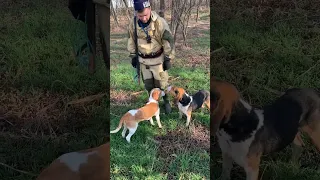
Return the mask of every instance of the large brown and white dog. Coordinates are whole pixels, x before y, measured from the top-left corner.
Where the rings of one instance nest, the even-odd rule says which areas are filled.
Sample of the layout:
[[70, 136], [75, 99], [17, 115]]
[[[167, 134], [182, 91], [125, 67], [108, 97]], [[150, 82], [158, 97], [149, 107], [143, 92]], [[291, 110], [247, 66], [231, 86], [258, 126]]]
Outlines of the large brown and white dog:
[[211, 95], [213, 100], [212, 129], [210, 130], [216, 131], [216, 135], [218, 139], [219, 145], [222, 151], [223, 163], [223, 169], [221, 179], [230, 179], [230, 175], [233, 161], [245, 169], [247, 180], [257, 180], [259, 175], [259, 167], [261, 156], [272, 152], [280, 151], [293, 142], [293, 147], [292, 160], [297, 162], [300, 155], [303, 144], [300, 133], [305, 132], [310, 136], [315, 146], [320, 150], [320, 100], [319, 93], [311, 89], [305, 89], [293, 88], [288, 90], [271, 104], [265, 106], [261, 109], [254, 108], [241, 98], [240, 94], [232, 84], [214, 79], [211, 85]]
[[37, 178], [36, 180], [95, 180], [110, 179], [110, 145], [111, 144], [107, 143], [100, 146], [93, 148], [76, 152], [72, 152], [68, 153], [62, 155], [51, 163], [48, 167], [43, 170]]
[[158, 88], [155, 88], [151, 90], [149, 99], [148, 103], [144, 106], [138, 109], [129, 110], [128, 112], [124, 114], [120, 120], [118, 127], [114, 130], [109, 132], [112, 133], [116, 133], [121, 129], [123, 124], [122, 138], [123, 137], [125, 137], [126, 131], [129, 130], [129, 134], [126, 136], [126, 140], [130, 143], [131, 136], [134, 134], [137, 129], [138, 125], [138, 123], [145, 120], [149, 120], [152, 125], [155, 125], [152, 117], [155, 116], [158, 124], [159, 128], [163, 128], [162, 127], [160, 120], [160, 110], [158, 102], [160, 98], [160, 96], [164, 96], [165, 94], [163, 91]]
[[189, 95], [183, 88], [179, 87], [172, 86], [168, 86], [167, 90], [166, 90], [169, 94], [173, 95], [175, 104], [178, 105], [179, 113], [179, 119], [181, 119], [183, 114], [187, 115], [187, 119], [186, 126], [189, 126], [191, 119], [192, 112], [200, 108], [204, 108], [206, 105], [209, 110], [210, 110], [210, 95], [209, 91], [204, 90], [200, 90], [194, 94], [193, 95]]

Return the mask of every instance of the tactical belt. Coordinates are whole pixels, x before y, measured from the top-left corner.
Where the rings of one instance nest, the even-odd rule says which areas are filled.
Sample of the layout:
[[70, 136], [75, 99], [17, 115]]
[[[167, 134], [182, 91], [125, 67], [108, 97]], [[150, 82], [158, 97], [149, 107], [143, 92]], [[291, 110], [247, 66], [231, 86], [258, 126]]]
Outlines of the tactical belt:
[[154, 53], [147, 54], [143, 54], [139, 52], [139, 56], [143, 58], [156, 58], [160, 56], [163, 52], [163, 48], [160, 49], [160, 50]]

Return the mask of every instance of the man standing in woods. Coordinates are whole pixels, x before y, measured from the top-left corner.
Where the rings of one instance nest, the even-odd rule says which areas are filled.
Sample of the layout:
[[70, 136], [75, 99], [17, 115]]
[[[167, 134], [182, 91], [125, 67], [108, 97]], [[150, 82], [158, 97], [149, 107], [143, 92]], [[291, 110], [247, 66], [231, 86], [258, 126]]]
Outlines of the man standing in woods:
[[[134, 0], [135, 17], [130, 21], [128, 29], [128, 50], [132, 59], [132, 66], [138, 70], [138, 78], [140, 78], [140, 70], [141, 70], [143, 82], [148, 93], [154, 88], [159, 88], [163, 90], [168, 86], [168, 71], [171, 67], [171, 60], [173, 60], [175, 56], [175, 49], [173, 37], [167, 22], [154, 11], [151, 10], [150, 4], [149, 0]], [[165, 109], [165, 113], [168, 114], [171, 112], [171, 107], [169, 102], [168, 95], [163, 96]]]

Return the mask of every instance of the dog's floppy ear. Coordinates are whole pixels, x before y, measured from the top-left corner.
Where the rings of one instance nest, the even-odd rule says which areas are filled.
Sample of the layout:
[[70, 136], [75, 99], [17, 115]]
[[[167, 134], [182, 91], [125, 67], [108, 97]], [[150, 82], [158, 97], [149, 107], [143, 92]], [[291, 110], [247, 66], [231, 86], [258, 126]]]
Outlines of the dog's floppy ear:
[[211, 97], [211, 105], [209, 106], [214, 107], [210, 109], [210, 132], [211, 136], [215, 136], [215, 135], [219, 128], [222, 120], [225, 116], [225, 112], [224, 103], [222, 99], [221, 100], [221, 96], [219, 93], [212, 91], [209, 93], [211, 94], [210, 99]]
[[210, 134], [214, 137], [219, 128], [221, 123], [228, 121], [230, 117], [235, 104], [236, 104], [239, 99], [240, 95], [237, 89], [231, 84], [226, 82], [220, 81], [213, 81], [211, 85], [210, 92], [210, 98], [211, 106], [214, 108], [210, 108]]
[[157, 89], [156, 94], [157, 99], [154, 99], [158, 101], [160, 101], [158, 100], [162, 97], [163, 91], [161, 89]]
[[152, 94], [150, 95], [154, 100], [158, 101], [159, 100], [162, 93], [160, 92], [162, 92], [159, 88], [155, 88], [151, 90], [153, 91], [149, 92]]

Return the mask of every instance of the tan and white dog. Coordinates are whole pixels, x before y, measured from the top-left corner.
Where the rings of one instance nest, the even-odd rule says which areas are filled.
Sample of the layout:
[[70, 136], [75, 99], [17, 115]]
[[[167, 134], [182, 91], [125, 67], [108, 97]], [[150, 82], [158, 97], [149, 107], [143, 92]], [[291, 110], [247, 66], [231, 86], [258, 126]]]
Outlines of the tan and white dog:
[[187, 119], [186, 126], [189, 126], [191, 119], [192, 112], [200, 108], [204, 108], [206, 106], [210, 111], [210, 92], [205, 90], [200, 90], [195, 93], [196, 94], [190, 95], [183, 89], [184, 88], [172, 86], [168, 86], [166, 93], [167, 93], [171, 94], [174, 98], [174, 104], [178, 105], [179, 113], [179, 119], [181, 119], [183, 114], [187, 115]]
[[95, 180], [110, 179], [110, 146], [109, 142], [102, 145], [91, 149], [83, 150], [76, 152], [72, 152], [64, 154], [59, 157], [55, 160], [46, 168], [39, 175], [36, 180]]
[[114, 130], [109, 132], [112, 133], [117, 133], [122, 127], [123, 125], [122, 137], [125, 137], [126, 131], [129, 130], [129, 134], [126, 136], [126, 140], [130, 143], [131, 136], [136, 132], [138, 125], [138, 123], [145, 120], [149, 120], [152, 125], [155, 125], [152, 117], [155, 116], [158, 124], [159, 128], [163, 128], [162, 127], [160, 120], [160, 110], [158, 102], [160, 98], [160, 96], [164, 96], [165, 94], [163, 91], [158, 88], [155, 88], [151, 90], [149, 99], [147, 104], [141, 108], [137, 109], [130, 110], [121, 117], [118, 127]]

